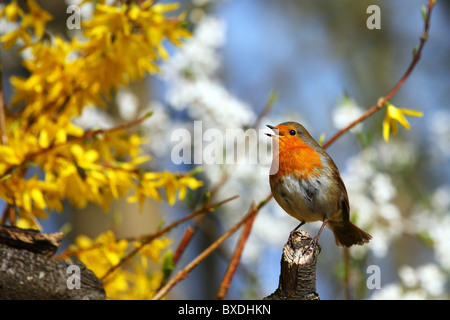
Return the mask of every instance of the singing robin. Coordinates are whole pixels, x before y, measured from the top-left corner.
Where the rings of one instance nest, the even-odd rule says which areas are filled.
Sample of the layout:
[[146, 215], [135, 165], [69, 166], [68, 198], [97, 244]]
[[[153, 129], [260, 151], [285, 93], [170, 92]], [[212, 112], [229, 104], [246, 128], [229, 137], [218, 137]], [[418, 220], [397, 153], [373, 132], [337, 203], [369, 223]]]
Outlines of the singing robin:
[[350, 221], [350, 210], [347, 192], [337, 167], [332, 159], [322, 147], [314, 140], [303, 126], [295, 122], [284, 122], [275, 127], [268, 125], [269, 128], [273, 130], [275, 134], [266, 134], [273, 139], [273, 158], [269, 180], [273, 196], [278, 203], [287, 213], [301, 222], [291, 233], [307, 222], [324, 221], [317, 235], [312, 239], [311, 244], [315, 247], [319, 237], [326, 224], [333, 233], [337, 245], [348, 247], [355, 245], [361, 245], [368, 242], [373, 237], [358, 227]]

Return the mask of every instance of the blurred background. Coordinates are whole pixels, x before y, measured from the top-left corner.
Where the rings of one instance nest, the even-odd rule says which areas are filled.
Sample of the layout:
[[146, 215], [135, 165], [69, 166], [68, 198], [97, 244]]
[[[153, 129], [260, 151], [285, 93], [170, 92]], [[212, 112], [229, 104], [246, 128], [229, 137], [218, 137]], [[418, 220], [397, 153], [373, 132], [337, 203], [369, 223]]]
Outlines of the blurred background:
[[[121, 122], [133, 120], [151, 109], [156, 113], [138, 129], [150, 138], [144, 152], [152, 154], [151, 169], [182, 171], [193, 169], [194, 165], [173, 165], [171, 151], [176, 142], [170, 138], [175, 129], [183, 128], [193, 130], [194, 120], [201, 120], [204, 128], [231, 129], [257, 127], [261, 144], [267, 144], [265, 125], [289, 121], [301, 122], [316, 139], [324, 133], [326, 140], [373, 105], [394, 86], [410, 63], [424, 26], [421, 9], [427, 0], [362, 1], [218, 0], [181, 0], [180, 12], [186, 12], [193, 35], [181, 49], [169, 46], [171, 59], [161, 63], [162, 73], [120, 90], [106, 111], [89, 107], [76, 122], [86, 128], [110, 127]], [[351, 212], [358, 225], [374, 236], [369, 245], [351, 249], [352, 263], [351, 283], [354, 299], [449, 298], [450, 258], [448, 251], [450, 244], [450, 43], [450, 2], [439, 0], [432, 14], [429, 37], [416, 68], [391, 103], [400, 108], [419, 110], [425, 114], [422, 118], [408, 118], [412, 128], [408, 131], [403, 128], [386, 143], [382, 137], [383, 109], [334, 143], [327, 151], [338, 166], [349, 193]], [[176, 267], [181, 269], [245, 214], [251, 202], [259, 202], [270, 193], [268, 177], [260, 173], [260, 164], [242, 164], [238, 165], [203, 165], [202, 179], [206, 184], [200, 191], [189, 195], [188, 200], [173, 207], [148, 200], [142, 214], [124, 200], [115, 203], [107, 215], [94, 205], [80, 211], [69, 208], [65, 215], [53, 214], [43, 224], [45, 233], [55, 231], [68, 224], [72, 227], [66, 245], [79, 233], [93, 237], [111, 228], [121, 237], [151, 233], [163, 219], [167, 223], [191, 212], [204, 191], [215, 190], [213, 202], [238, 194], [240, 197], [203, 219], [193, 240]], [[277, 289], [282, 249], [297, 221], [289, 216], [272, 200], [261, 211], [256, 219], [240, 265], [226, 299], [261, 299]], [[170, 296], [174, 299], [210, 299], [214, 298], [237, 239], [239, 232], [173, 289]], [[336, 247], [331, 231], [325, 230], [320, 239], [322, 250], [318, 260], [317, 290], [321, 299], [344, 299], [342, 248]], [[77, 30], [66, 29], [67, 6], [78, 1], [43, 1], [37, 1], [55, 17], [49, 31], [69, 37], [77, 36]], [[23, 74], [19, 56], [13, 52], [2, 52], [5, 99], [11, 98], [9, 75]], [[366, 26], [368, 6], [376, 4], [381, 10], [381, 28], [370, 30]], [[366, 285], [369, 265], [379, 265], [381, 273], [381, 289], [369, 290]], [[274, 89], [279, 96], [272, 110], [257, 120]], [[189, 224], [184, 224], [171, 234], [174, 249]], [[316, 235], [320, 222], [303, 226], [312, 235]], [[90, 11], [83, 6], [82, 18], [88, 18]]]

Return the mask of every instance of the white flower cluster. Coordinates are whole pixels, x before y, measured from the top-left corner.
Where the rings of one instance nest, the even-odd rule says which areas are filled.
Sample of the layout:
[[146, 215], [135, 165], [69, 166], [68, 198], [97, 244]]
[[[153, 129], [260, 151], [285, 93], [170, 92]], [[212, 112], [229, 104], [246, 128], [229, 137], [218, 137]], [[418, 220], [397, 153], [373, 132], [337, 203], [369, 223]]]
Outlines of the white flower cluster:
[[404, 265], [399, 268], [399, 272], [400, 282], [388, 284], [380, 290], [375, 291], [371, 298], [377, 300], [389, 300], [396, 299], [413, 300], [434, 299], [445, 298], [446, 293], [445, 289], [446, 279], [445, 273], [435, 264], [426, 264], [414, 269], [410, 266]]
[[[337, 129], [342, 129], [352, 122], [360, 117], [363, 113], [362, 108], [352, 99], [346, 96], [339, 102], [337, 107], [333, 111], [333, 123]], [[355, 126], [351, 131], [358, 132], [362, 130], [362, 123]]]
[[217, 49], [224, 44], [225, 34], [225, 26], [224, 22], [212, 17], [205, 16], [198, 25], [193, 38], [186, 41], [182, 50], [178, 51], [162, 68], [162, 76], [168, 85], [167, 101], [174, 108], [178, 110], [186, 109], [191, 119], [203, 120], [205, 126], [218, 129], [231, 128], [240, 128], [252, 125], [256, 118], [250, 106], [236, 98], [227, 90], [217, 77], [221, 59]]
[[414, 213], [411, 218], [412, 223], [418, 235], [424, 237], [426, 241], [430, 242], [434, 251], [435, 258], [438, 264], [450, 274], [450, 257], [449, 253], [450, 243], [450, 185], [443, 185], [436, 189], [431, 196], [430, 203], [426, 208], [422, 205], [417, 205]]
[[[372, 234], [373, 238], [370, 243], [370, 246], [355, 247], [353, 253], [364, 252], [370, 249], [376, 257], [382, 257], [386, 256], [391, 242], [403, 232], [402, 217], [400, 211], [394, 202], [397, 191], [389, 175], [379, 170], [382, 155], [380, 150], [390, 146], [389, 148], [396, 148], [394, 143], [386, 144], [382, 147], [372, 147], [364, 149], [358, 154], [348, 160], [346, 170], [341, 175], [346, 186], [348, 192], [351, 210], [351, 216], [361, 228], [366, 229]], [[393, 166], [396, 159], [389, 159], [387, 165]]]
[[417, 239], [424, 241], [424, 247], [411, 247], [411, 254], [417, 255], [427, 244], [432, 248], [434, 256], [425, 263], [416, 267], [404, 265], [399, 267], [398, 273], [399, 281], [385, 285], [379, 290], [375, 290], [371, 296], [372, 299], [415, 299], [448, 298], [446, 291], [446, 283], [450, 269], [450, 256], [448, 252], [450, 245], [450, 186], [445, 185], [436, 189], [431, 196], [429, 203], [426, 207], [419, 202], [412, 204], [413, 208], [409, 214], [402, 212], [396, 203], [396, 197], [399, 192], [389, 175], [385, 173], [387, 168], [396, 169], [404, 168], [413, 164], [417, 159], [415, 147], [411, 144], [392, 141], [388, 143], [382, 143], [365, 149], [348, 161], [346, 170], [341, 174], [349, 195], [351, 210], [351, 216], [355, 218], [358, 225], [372, 234], [373, 238], [369, 245], [351, 248], [355, 258], [369, 251], [378, 259], [387, 257], [392, 244], [396, 239], [403, 235], [408, 235], [408, 239], [412, 239], [412, 243], [420, 244]]
[[431, 142], [430, 145], [433, 149], [432, 151], [435, 159], [450, 159], [450, 115], [448, 111], [444, 110], [440, 110], [431, 115], [431, 116], [427, 121], [427, 126], [431, 134], [430, 137]]
[[115, 122], [111, 116], [104, 110], [98, 107], [92, 106], [86, 106], [82, 111], [81, 115], [73, 120], [74, 124], [79, 126], [86, 130], [95, 129], [107, 129], [113, 127], [115, 124]]

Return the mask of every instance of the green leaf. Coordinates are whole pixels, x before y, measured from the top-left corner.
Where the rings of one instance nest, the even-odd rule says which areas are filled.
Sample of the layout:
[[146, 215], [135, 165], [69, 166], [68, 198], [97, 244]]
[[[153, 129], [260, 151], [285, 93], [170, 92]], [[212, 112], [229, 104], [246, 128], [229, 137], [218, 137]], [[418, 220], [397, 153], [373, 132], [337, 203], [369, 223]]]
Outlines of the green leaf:
[[161, 219], [158, 224], [157, 229], [157, 230], [161, 230], [164, 225], [165, 222], [164, 219]]
[[421, 9], [423, 21], [425, 22], [427, 17], [427, 10], [424, 4]]
[[144, 114], [144, 118], [146, 119], [152, 116], [154, 112], [155, 111], [152, 110], [148, 111], [148, 112]]
[[169, 278], [174, 268], [174, 259], [173, 254], [171, 250], [164, 251], [162, 265], [163, 279], [163, 283], [165, 283]]
[[66, 223], [62, 225], [59, 230], [61, 233], [62, 231], [65, 236], [69, 234], [72, 230], [72, 224], [70, 223]]
[[419, 238], [423, 241], [423, 243], [429, 247], [432, 247], [434, 244], [433, 238], [429, 235], [428, 231], [423, 231], [418, 233]]
[[371, 140], [372, 136], [370, 132], [362, 132], [356, 134], [356, 137], [361, 147], [364, 148], [369, 147], [371, 144]]
[[196, 167], [189, 172], [189, 175], [193, 176], [203, 172], [204, 171], [203, 168], [204, 167], [198, 166]]
[[320, 146], [322, 146], [324, 142], [325, 138], [325, 133], [322, 133], [319, 138], [318, 141], [317, 141]]
[[277, 102], [279, 98], [279, 94], [278, 90], [274, 89], [272, 89], [269, 95], [268, 102], [268, 104], [271, 108]]
[[205, 205], [209, 202], [211, 196], [210, 191], [208, 191], [203, 195], [202, 204]]
[[3, 176], [0, 181], [1, 182], [3, 182], [11, 178], [12, 175], [10, 174], [6, 174], [8, 175]]

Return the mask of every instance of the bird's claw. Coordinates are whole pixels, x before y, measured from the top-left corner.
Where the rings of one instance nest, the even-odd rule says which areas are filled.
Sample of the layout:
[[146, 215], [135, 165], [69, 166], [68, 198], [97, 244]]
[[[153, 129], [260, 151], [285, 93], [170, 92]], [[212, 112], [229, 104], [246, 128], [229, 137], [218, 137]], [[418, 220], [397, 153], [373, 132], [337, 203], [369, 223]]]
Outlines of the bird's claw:
[[308, 252], [312, 247], [312, 252], [313, 254], [315, 250], [318, 245], [320, 250], [320, 244], [319, 246], [318, 239], [316, 238], [312, 238], [308, 246], [303, 250], [302, 255], [304, 255], [308, 253]]

